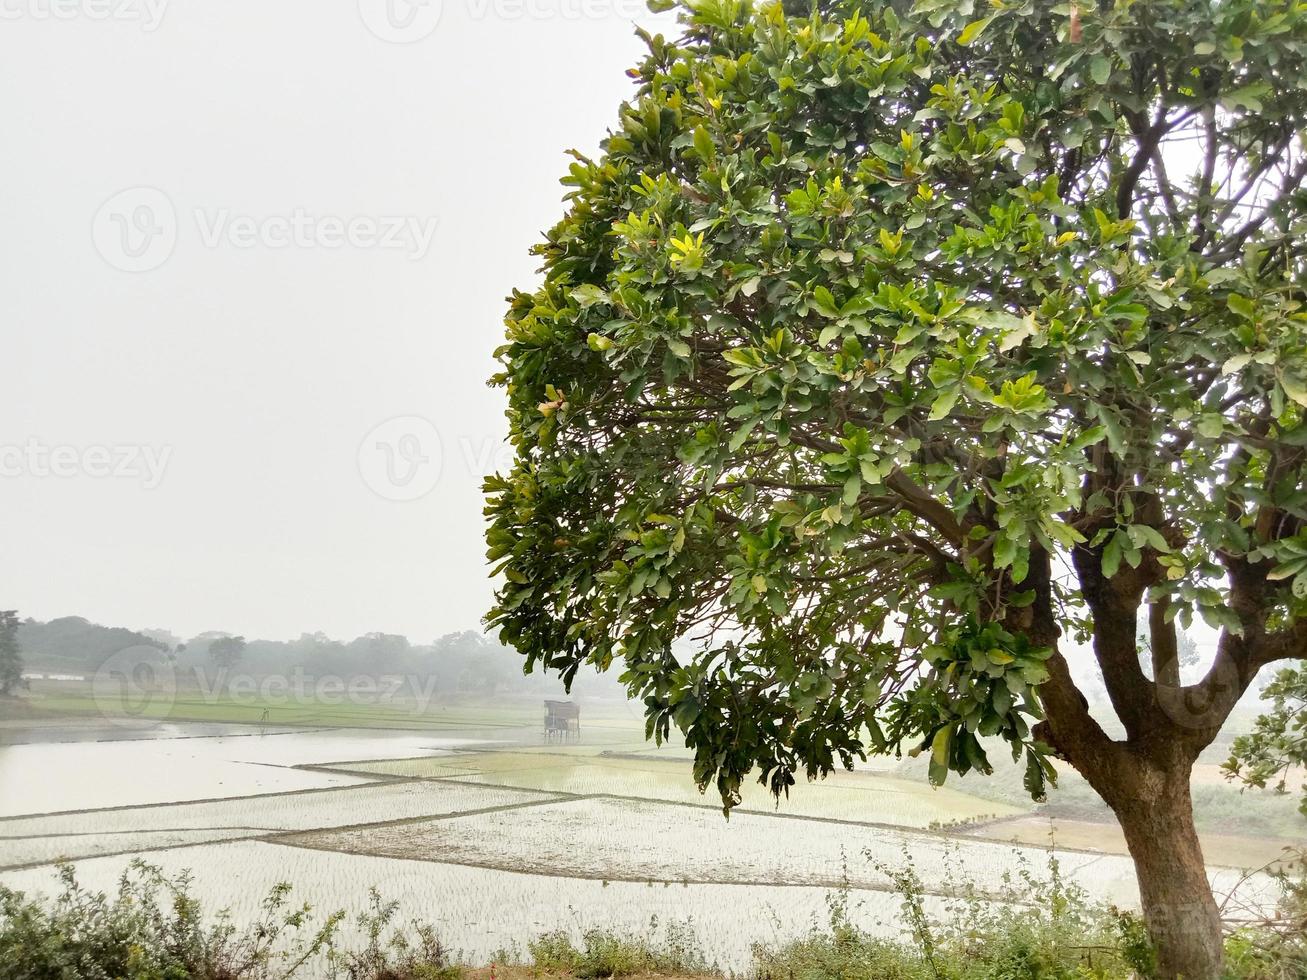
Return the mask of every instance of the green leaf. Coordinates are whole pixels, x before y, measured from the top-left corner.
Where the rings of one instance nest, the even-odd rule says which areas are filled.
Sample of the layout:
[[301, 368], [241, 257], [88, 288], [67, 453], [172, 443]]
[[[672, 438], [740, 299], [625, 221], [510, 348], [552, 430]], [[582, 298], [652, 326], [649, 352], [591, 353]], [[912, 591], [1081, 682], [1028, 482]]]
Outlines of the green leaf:
[[946, 782], [949, 769], [948, 763], [951, 741], [953, 732], [951, 726], [946, 725], [936, 732], [931, 743], [931, 754], [928, 774], [930, 782], [936, 786], [941, 786]]
[[1069, 449], [1074, 452], [1080, 452], [1102, 441], [1107, 435], [1106, 426], [1098, 425], [1085, 430], [1070, 443]]
[[1253, 355], [1246, 353], [1241, 353], [1230, 357], [1223, 364], [1221, 370], [1222, 375], [1228, 375], [1237, 373], [1245, 368], [1251, 361]]
[[1302, 572], [1307, 572], [1307, 558], [1300, 558], [1280, 565], [1268, 573], [1266, 577], [1271, 581], [1279, 581], [1294, 577]]
[[758, 420], [756, 419], [747, 423], [735, 432], [731, 437], [728, 444], [728, 449], [733, 452], [738, 450], [749, 437], [754, 427], [758, 424]]
[[1104, 549], [1101, 562], [1101, 569], [1103, 576], [1109, 579], [1113, 578], [1118, 572], [1123, 552], [1120, 531], [1112, 535]]
[[610, 302], [609, 294], [600, 287], [593, 284], [585, 284], [572, 290], [572, 297], [582, 309], [587, 309], [595, 305]]
[[693, 136], [693, 142], [695, 149], [701, 160], [709, 165], [715, 160], [715, 148], [712, 138], [704, 126], [700, 125], [695, 130]]
[[960, 389], [955, 388], [945, 392], [935, 399], [928, 417], [930, 421], [937, 421], [947, 417], [955, 406], [960, 396]]
[[965, 26], [958, 36], [957, 43], [963, 46], [969, 46], [989, 24], [993, 21], [994, 17], [990, 16], [985, 18], [973, 21]]
[[1023, 786], [1032, 799], [1038, 802], [1044, 802], [1047, 797], [1044, 770], [1034, 752], [1028, 750], [1026, 754], [1026, 765], [1023, 780]]
[[1256, 314], [1256, 307], [1252, 300], [1240, 295], [1232, 294], [1227, 299], [1227, 304], [1230, 310], [1241, 317], [1251, 320], [1255, 318]]
[[817, 286], [813, 292], [813, 305], [822, 315], [833, 318], [840, 316], [840, 310], [830, 290], [824, 286]]
[[1281, 370], [1278, 374], [1278, 379], [1283, 390], [1290, 398], [1300, 406], [1307, 407], [1307, 374], [1294, 374], [1287, 370]]

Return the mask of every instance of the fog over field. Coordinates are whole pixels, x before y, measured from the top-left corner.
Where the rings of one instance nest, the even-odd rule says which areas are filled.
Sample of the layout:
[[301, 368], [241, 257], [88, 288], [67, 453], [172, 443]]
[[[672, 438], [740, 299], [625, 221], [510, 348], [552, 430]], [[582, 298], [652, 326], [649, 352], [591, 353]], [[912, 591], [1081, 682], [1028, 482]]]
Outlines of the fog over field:
[[1180, 980], [1303, 980], [1307, 966], [1307, 4], [1187, 0], [340, 0], [0, 0], [0, 369], [0, 980]]

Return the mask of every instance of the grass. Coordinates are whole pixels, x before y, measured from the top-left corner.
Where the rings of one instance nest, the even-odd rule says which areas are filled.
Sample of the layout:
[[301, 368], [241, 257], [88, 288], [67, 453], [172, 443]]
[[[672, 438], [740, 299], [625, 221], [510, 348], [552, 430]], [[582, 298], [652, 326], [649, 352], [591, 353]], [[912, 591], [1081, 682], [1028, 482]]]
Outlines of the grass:
[[[323, 702], [289, 703], [282, 697], [263, 698], [255, 694], [238, 699], [195, 692], [179, 692], [174, 698], [159, 698], [135, 716], [143, 720], [315, 727], [343, 727], [428, 730], [441, 728], [476, 729], [523, 726], [538, 723], [542, 712], [529, 702], [488, 705], [435, 703], [421, 707], [416, 701], [396, 699], [393, 703], [332, 704]], [[104, 717], [104, 707], [95, 697], [89, 682], [33, 682], [31, 695], [0, 705], [0, 720], [47, 720]]]

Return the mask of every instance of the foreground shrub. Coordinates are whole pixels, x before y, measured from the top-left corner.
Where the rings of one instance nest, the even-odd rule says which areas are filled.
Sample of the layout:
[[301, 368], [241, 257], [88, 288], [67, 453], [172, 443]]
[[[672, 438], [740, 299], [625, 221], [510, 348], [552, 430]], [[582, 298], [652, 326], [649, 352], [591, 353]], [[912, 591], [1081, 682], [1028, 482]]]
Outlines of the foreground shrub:
[[[1023, 860], [995, 886], [983, 891], [970, 882], [947, 878], [938, 890], [950, 895], [941, 912], [931, 913], [929, 899], [908, 855], [900, 866], [879, 866], [901, 897], [901, 920], [906, 936], [898, 941], [874, 937], [851, 923], [848, 886], [830, 899], [829, 925], [797, 940], [774, 947], [754, 947], [755, 971], [759, 980], [1132, 980], [1156, 975], [1158, 960], [1139, 916], [1091, 901], [1083, 889], [1064, 879], [1056, 856], [1050, 856], [1046, 874], [1036, 874]], [[1235, 927], [1226, 941], [1226, 980], [1307, 980], [1307, 865], [1300, 859], [1275, 874], [1283, 895], [1275, 916]]]
[[1231, 976], [1253, 978], [1257, 980], [1307, 980], [1307, 852], [1299, 854], [1274, 875], [1281, 892], [1279, 909], [1273, 917], [1255, 921], [1236, 930], [1226, 943], [1227, 969]]
[[1146, 957], [1124, 939], [1138, 928], [1134, 918], [1091, 903], [1082, 889], [1064, 880], [1056, 857], [1050, 858], [1047, 877], [1038, 876], [1023, 862], [987, 894], [968, 881], [945, 880], [942, 890], [952, 895], [941, 915], [928, 912], [928, 897], [908, 854], [902, 866], [879, 865], [901, 898], [901, 915], [907, 941], [895, 941], [871, 936], [851, 923], [848, 886], [831, 899], [829, 927], [777, 948], [755, 947], [756, 970], [761, 980], [1080, 980], [1084, 978], [1125, 978], [1147, 966]]
[[[291, 885], [279, 883], [263, 900], [254, 923], [238, 928], [226, 910], [207, 920], [185, 873], [170, 879], [157, 868], [136, 860], [125, 870], [113, 895], [85, 891], [69, 865], [59, 868], [61, 892], [46, 902], [0, 886], [0, 980], [455, 980], [463, 971], [432, 927], [415, 920], [396, 924], [399, 907], [372, 889], [368, 908], [356, 918], [362, 944], [346, 947], [339, 940], [345, 914], [337, 911], [316, 922], [310, 906], [290, 903]], [[829, 924], [793, 942], [754, 948], [752, 980], [1129, 980], [1154, 976], [1158, 964], [1139, 917], [1091, 902], [1083, 890], [1064, 879], [1055, 856], [1039, 875], [1019, 859], [1016, 870], [982, 890], [969, 881], [946, 878], [928, 894], [907, 855], [903, 864], [879, 867], [901, 897], [902, 939], [877, 938], [855, 924], [848, 883], [829, 898]], [[568, 931], [549, 932], [528, 943], [532, 971], [592, 980], [641, 974], [722, 975], [706, 958], [689, 923], [672, 923], [662, 930], [655, 917], [642, 935], [590, 929], [577, 943]], [[1300, 858], [1275, 874], [1283, 895], [1274, 916], [1238, 922], [1226, 941], [1227, 980], [1307, 980], [1307, 864]]]
[[59, 867], [61, 891], [52, 903], [44, 904], [0, 886], [0, 975], [7, 980], [277, 980], [294, 975], [305, 963], [328, 950], [340, 916], [331, 916], [313, 930], [309, 906], [289, 905], [290, 885], [277, 884], [261, 904], [259, 919], [244, 929], [238, 929], [224, 910], [210, 926], [203, 923], [201, 906], [189, 893], [191, 879], [187, 873], [170, 880], [157, 868], [136, 860], [122, 873], [115, 896], [85, 891], [77, 882], [71, 865]]
[[0, 977], [4, 980], [288, 980], [293, 977], [338, 978], [345, 980], [450, 980], [458, 971], [430, 927], [413, 921], [408, 931], [389, 929], [397, 907], [372, 891], [370, 907], [357, 920], [368, 941], [357, 950], [339, 948], [336, 942], [344, 912], [333, 912], [315, 926], [311, 906], [290, 904], [291, 884], [276, 884], [262, 901], [256, 921], [240, 929], [225, 909], [206, 925], [201, 905], [190, 893], [191, 879], [187, 872], [170, 879], [160, 869], [136, 859], [124, 872], [113, 896], [83, 890], [69, 865], [59, 867], [61, 890], [51, 902], [42, 902], [0, 886]]
[[431, 925], [412, 920], [408, 925], [412, 935], [391, 925], [398, 911], [398, 902], [385, 902], [377, 889], [373, 887], [370, 891], [370, 907], [358, 916], [358, 924], [367, 938], [366, 944], [359, 950], [341, 950], [333, 948], [327, 956], [336, 974], [350, 980], [454, 980], [462, 973]]
[[571, 975], [582, 979], [620, 977], [641, 973], [694, 974], [709, 972], [709, 967], [689, 925], [669, 924], [662, 940], [650, 938], [658, 934], [657, 918], [651, 920], [649, 933], [646, 937], [618, 934], [601, 930], [590, 930], [585, 933], [579, 948], [568, 933], [561, 931], [548, 932], [527, 944], [532, 966], [539, 972]]

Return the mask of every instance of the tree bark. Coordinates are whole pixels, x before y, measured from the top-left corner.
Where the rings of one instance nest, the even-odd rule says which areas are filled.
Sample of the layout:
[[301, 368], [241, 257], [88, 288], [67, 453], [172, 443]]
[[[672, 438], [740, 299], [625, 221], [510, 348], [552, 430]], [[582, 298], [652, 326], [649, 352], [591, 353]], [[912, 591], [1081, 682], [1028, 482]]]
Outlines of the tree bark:
[[[1084, 594], [1095, 616], [1095, 652], [1114, 706], [1128, 733], [1125, 742], [1109, 738], [1092, 716], [1057, 647], [1058, 627], [1052, 599], [1051, 564], [1046, 553], [1032, 549], [1028, 578], [1036, 592], [1029, 624], [1012, 624], [1026, 632], [1036, 644], [1054, 649], [1047, 663], [1050, 676], [1039, 692], [1046, 717], [1033, 732], [1080, 772], [1117, 815], [1135, 865], [1144, 920], [1158, 959], [1158, 976], [1166, 980], [1220, 980], [1223, 964], [1223, 937], [1219, 911], [1213, 897], [1193, 817], [1190, 781], [1194, 761], [1213, 738], [1246, 683], [1213, 687], [1197, 716], [1183, 703], [1172, 705], [1158, 699], [1158, 685], [1142, 674], [1135, 641], [1138, 606], [1149, 582], [1142, 578], [1107, 580], [1101, 576], [1101, 555], [1080, 548], [1073, 554]], [[1160, 651], [1160, 674], [1174, 680], [1174, 629], [1168, 646]], [[1165, 609], [1149, 611], [1158, 640], [1168, 639]], [[1182, 694], [1178, 684], [1167, 689]]]
[[1158, 975], [1166, 980], [1217, 980], [1222, 973], [1223, 941], [1219, 911], [1212, 893], [1194, 821], [1189, 785], [1189, 765], [1136, 782], [1129, 796], [1109, 801], [1119, 818], [1136, 870], [1144, 919], [1158, 956]]

